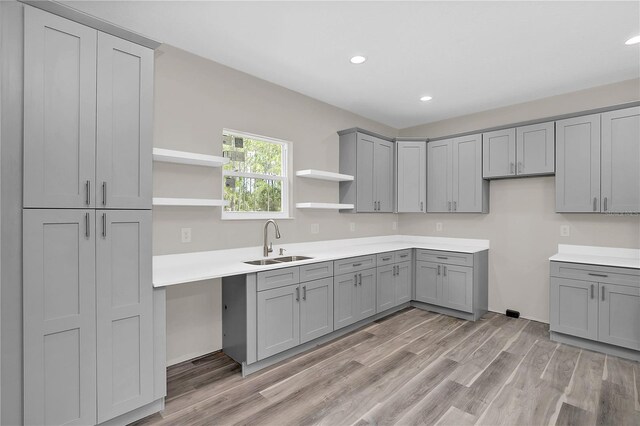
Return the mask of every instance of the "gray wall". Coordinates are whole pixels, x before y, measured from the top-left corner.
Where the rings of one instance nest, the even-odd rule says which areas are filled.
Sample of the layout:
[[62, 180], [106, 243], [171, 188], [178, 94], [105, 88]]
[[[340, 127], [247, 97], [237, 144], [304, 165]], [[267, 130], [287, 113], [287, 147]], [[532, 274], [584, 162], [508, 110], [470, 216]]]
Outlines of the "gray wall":
[[[338, 172], [338, 130], [358, 126], [390, 136], [398, 134], [396, 130], [286, 89], [175, 48], [164, 45], [156, 57], [154, 146], [217, 155], [222, 153], [221, 135], [223, 127], [291, 141], [293, 148], [293, 171], [311, 168]], [[261, 245], [263, 220], [235, 221], [220, 221], [221, 208], [175, 207], [155, 207], [154, 212], [154, 254], [164, 254]], [[213, 281], [170, 287], [167, 293], [168, 362], [173, 363], [221, 348], [220, 281]], [[392, 228], [399, 216], [392, 214], [362, 214], [357, 216], [330, 211], [295, 210], [290, 210], [296, 220], [279, 220], [282, 238], [274, 242], [275, 247], [295, 242], [378, 235], [396, 233]], [[154, 162], [154, 197], [222, 197], [221, 170]], [[293, 177], [293, 203], [307, 201], [338, 202], [338, 183]], [[184, 244], [179, 240], [181, 227], [192, 227], [192, 242]], [[311, 224], [319, 224], [320, 233], [311, 235]], [[350, 232], [349, 222], [356, 222], [356, 232]]]
[[8, 2], [2, 1], [0, 5], [1, 57], [1, 91], [2, 112], [0, 128], [2, 144], [0, 148], [1, 196], [2, 214], [0, 220], [1, 243], [0, 272], [0, 324], [1, 348], [0, 365], [1, 411], [0, 424], [5, 425], [14, 425], [22, 423], [22, 288], [21, 284], [22, 268], [21, 250], [22, 240], [21, 224], [22, 220], [22, 51], [22, 6], [12, 1]]
[[[636, 248], [640, 248], [640, 216], [619, 216], [595, 214], [555, 214], [555, 177], [547, 177], [495, 180], [490, 182], [490, 213], [486, 215], [408, 214], [400, 216], [400, 231], [406, 234], [489, 239], [491, 243], [489, 262], [489, 310], [501, 312], [508, 308], [519, 310], [524, 317], [548, 322], [548, 257], [556, 253], [558, 244], [572, 244]], [[640, 100], [640, 80], [636, 79], [512, 106], [455, 118], [399, 131], [402, 136], [428, 136], [432, 138], [551, 116]], [[570, 237], [560, 237], [560, 225], [570, 225]], [[443, 223], [443, 232], [436, 232], [436, 223]]]

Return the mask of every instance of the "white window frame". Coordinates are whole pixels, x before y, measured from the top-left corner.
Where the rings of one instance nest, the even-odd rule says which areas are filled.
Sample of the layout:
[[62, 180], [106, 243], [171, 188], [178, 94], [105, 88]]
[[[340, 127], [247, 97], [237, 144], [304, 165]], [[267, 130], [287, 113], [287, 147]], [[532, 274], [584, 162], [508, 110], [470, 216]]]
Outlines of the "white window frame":
[[222, 175], [222, 192], [224, 200], [225, 177], [229, 176], [255, 178], [270, 180], [278, 180], [282, 182], [281, 198], [282, 208], [282, 212], [238, 212], [226, 211], [222, 207], [221, 220], [253, 220], [276, 219], [293, 219], [290, 215], [291, 210], [290, 205], [291, 177], [290, 169], [293, 163], [292, 158], [292, 143], [288, 141], [240, 131], [224, 128], [222, 134], [230, 134], [244, 138], [254, 139], [281, 145], [283, 149], [282, 161], [283, 163], [281, 167], [282, 175], [278, 176], [253, 173], [225, 171], [223, 166]]

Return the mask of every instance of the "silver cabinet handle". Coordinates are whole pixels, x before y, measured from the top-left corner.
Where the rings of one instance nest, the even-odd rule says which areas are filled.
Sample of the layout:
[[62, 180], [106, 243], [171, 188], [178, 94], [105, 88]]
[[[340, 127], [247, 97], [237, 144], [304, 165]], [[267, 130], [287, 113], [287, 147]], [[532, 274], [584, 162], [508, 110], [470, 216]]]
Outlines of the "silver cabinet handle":
[[357, 287], [358, 283], [358, 274], [354, 274], [354, 286]]
[[85, 199], [86, 205], [90, 205], [90, 180], [87, 180], [85, 184], [85, 188], [86, 200]]
[[518, 162], [518, 173], [522, 173], [523, 165], [522, 167], [522, 162]]
[[85, 213], [85, 233], [86, 237], [90, 237], [90, 215], [87, 211], [87, 213]]
[[359, 285], [362, 286], [362, 274], [359, 274]]
[[591, 295], [591, 299], [595, 298], [594, 297], [594, 284], [591, 284], [590, 291]]
[[444, 260], [448, 259], [448, 257], [442, 256], [436, 256], [437, 259], [444, 259]]
[[443, 266], [443, 276], [445, 276], [446, 278], [447, 274], [447, 266]]
[[605, 278], [609, 276], [605, 274], [589, 273], [588, 274], [588, 275], [597, 277], [601, 277]]
[[424, 203], [422, 200], [420, 203], [420, 210], [421, 212], [424, 211]]
[[437, 275], [440, 275], [441, 265], [437, 265]]
[[602, 301], [605, 301], [605, 286], [602, 286], [601, 289], [601, 295]]
[[396, 265], [396, 275], [399, 275], [399, 271], [400, 269], [399, 265]]
[[593, 200], [593, 211], [595, 212], [597, 208], [597, 197], [594, 197]]
[[387, 261], [391, 259], [391, 257], [386, 257], [381, 260], [386, 261]]
[[307, 290], [306, 291], [306, 286], [307, 285], [303, 286], [303, 300], [306, 300]]
[[457, 209], [457, 203], [455, 200], [453, 203], [453, 211], [455, 212]]
[[104, 181], [103, 180], [102, 187], [102, 204], [106, 206], [107, 202], [107, 183]]
[[296, 288], [296, 301], [299, 301], [300, 299], [300, 293], [299, 289], [300, 290], [299, 286], [297, 287]]
[[400, 258], [404, 258], [408, 257], [408, 254], [403, 254], [405, 255], [400, 255]]
[[451, 211], [451, 201], [449, 201], [448, 204], [448, 211]]
[[102, 216], [102, 234], [103, 238], [106, 238], [106, 213], [103, 213]]
[[362, 263], [355, 263], [351, 266], [356, 267], [358, 267], [362, 265]]
[[606, 212], [608, 208], [607, 205], [608, 204], [607, 201], [608, 201], [607, 197], [604, 197], [604, 211]]
[[514, 174], [514, 164], [512, 161], [510, 164], [510, 174]]

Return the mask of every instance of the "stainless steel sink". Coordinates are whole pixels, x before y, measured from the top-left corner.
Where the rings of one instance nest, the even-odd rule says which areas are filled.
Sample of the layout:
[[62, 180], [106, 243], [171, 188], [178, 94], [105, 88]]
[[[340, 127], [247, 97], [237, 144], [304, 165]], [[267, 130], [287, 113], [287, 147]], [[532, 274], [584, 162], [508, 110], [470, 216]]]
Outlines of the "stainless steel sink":
[[259, 259], [261, 260], [245, 261], [244, 263], [252, 265], [270, 265], [280, 263], [282, 263], [274, 259]]
[[280, 257], [272, 259], [262, 259], [258, 260], [246, 261], [244, 263], [252, 265], [269, 265], [281, 263], [285, 263], [305, 260], [312, 259], [312, 257], [302, 256], [286, 256], [284, 257]]
[[279, 262], [289, 262], [300, 261], [304, 260], [313, 259], [312, 257], [302, 256], [287, 256], [283, 257], [280, 257], [273, 259]]

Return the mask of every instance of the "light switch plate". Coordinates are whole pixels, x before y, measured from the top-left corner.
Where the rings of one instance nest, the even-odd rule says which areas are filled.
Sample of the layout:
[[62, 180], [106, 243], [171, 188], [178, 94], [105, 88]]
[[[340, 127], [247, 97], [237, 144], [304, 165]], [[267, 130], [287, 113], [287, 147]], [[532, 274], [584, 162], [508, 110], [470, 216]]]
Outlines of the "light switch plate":
[[438, 232], [442, 232], [443, 228], [443, 224], [441, 222], [437, 222], [436, 225], [436, 231]]
[[181, 228], [181, 242], [184, 243], [190, 243], [191, 241], [191, 235], [192, 229], [190, 228]]
[[570, 235], [570, 226], [568, 225], [561, 225], [560, 228], [560, 236], [563, 237], [569, 237]]
[[311, 233], [314, 234], [318, 234], [319, 232], [319, 224], [312, 224], [311, 227]]
[[398, 228], [398, 223], [397, 221], [393, 221], [392, 224], [392, 230], [397, 230]]
[[349, 225], [350, 232], [355, 232], [356, 228], [356, 226], [355, 222], [350, 222]]

